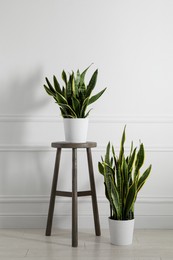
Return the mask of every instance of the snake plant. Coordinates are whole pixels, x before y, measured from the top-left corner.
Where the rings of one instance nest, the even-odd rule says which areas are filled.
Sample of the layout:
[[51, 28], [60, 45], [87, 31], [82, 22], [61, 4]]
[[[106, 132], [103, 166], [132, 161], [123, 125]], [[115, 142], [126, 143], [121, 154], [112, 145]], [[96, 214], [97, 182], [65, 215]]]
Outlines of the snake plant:
[[98, 168], [100, 173], [104, 176], [105, 194], [110, 204], [110, 218], [117, 220], [127, 220], [134, 219], [134, 206], [138, 193], [144, 184], [151, 171], [151, 164], [141, 175], [140, 171], [142, 166], [144, 162], [144, 157], [145, 153], [144, 149], [144, 145], [141, 143], [137, 151], [137, 147], [133, 148], [133, 141], [131, 144], [131, 148], [128, 156], [125, 156], [124, 148], [125, 138], [125, 127], [124, 129], [121, 141], [120, 150], [118, 156], [116, 156], [114, 146], [109, 142], [106, 149], [105, 159], [101, 158], [101, 162], [98, 162]]
[[85, 83], [85, 76], [90, 66], [89, 67], [85, 69], [81, 74], [79, 70], [75, 73], [72, 71], [68, 76], [64, 70], [62, 72], [62, 78], [64, 85], [61, 87], [55, 75], [53, 77], [53, 83], [52, 85], [46, 76], [46, 81], [47, 85], [44, 85], [46, 92], [54, 98], [55, 102], [59, 105], [61, 112], [62, 117], [67, 118], [84, 118], [88, 116], [90, 112], [91, 108], [89, 111], [86, 111], [88, 106], [96, 101], [103, 94], [106, 89], [106, 88], [101, 91], [98, 93], [92, 96], [91, 95], [92, 92], [95, 87], [97, 80], [98, 70], [95, 71], [92, 76], [88, 84]]

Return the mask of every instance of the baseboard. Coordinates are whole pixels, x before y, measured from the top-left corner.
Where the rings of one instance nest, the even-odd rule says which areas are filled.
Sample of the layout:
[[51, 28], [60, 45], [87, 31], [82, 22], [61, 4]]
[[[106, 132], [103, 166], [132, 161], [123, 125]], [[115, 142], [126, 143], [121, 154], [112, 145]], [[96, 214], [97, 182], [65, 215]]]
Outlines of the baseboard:
[[[12, 215], [13, 214], [6, 216], [7, 215], [2, 216], [1, 214], [0, 218], [0, 228], [46, 228], [47, 216], [47, 215]], [[136, 216], [135, 219], [135, 229], [173, 229], [173, 216]], [[59, 216], [55, 215], [53, 219], [53, 223], [52, 230], [57, 228], [66, 229], [71, 229], [71, 216]], [[91, 215], [89, 216], [79, 216], [78, 219], [78, 223], [79, 229], [93, 229], [94, 231], [94, 223], [93, 216]], [[101, 216], [100, 214], [100, 225], [102, 229], [107, 229], [108, 227], [108, 220], [107, 216]]]
[[[161, 115], [163, 114], [157, 114], [149, 115], [151, 114], [141, 115], [137, 115], [133, 114], [129, 115], [124, 115], [111, 114], [113, 115], [107, 114], [97, 114], [95, 115], [91, 115], [90, 118], [90, 122], [93, 123], [127, 123], [134, 124], [138, 123], [147, 124], [161, 124], [172, 124], [173, 122], [173, 116], [169, 114]], [[15, 123], [20, 122], [33, 122], [37, 123], [44, 122], [48, 123], [49, 122], [61, 123], [63, 122], [62, 118], [59, 114], [39, 115], [18, 114], [0, 114], [0, 122], [7, 122], [5, 123], [11, 122]]]
[[[0, 196], [0, 228], [46, 228], [47, 215], [49, 202], [49, 196], [18, 196], [14, 197], [10, 196]], [[173, 198], [168, 198], [164, 197], [160, 198], [146, 197], [148, 198], [139, 198], [136, 203], [135, 218], [135, 228], [140, 229], [173, 229]], [[55, 211], [53, 221], [53, 228], [71, 228], [71, 199], [59, 199], [55, 206]], [[94, 228], [93, 214], [92, 212], [91, 199], [89, 198], [79, 199], [78, 206], [78, 218], [79, 228], [85, 228], [89, 229]], [[99, 197], [98, 200], [99, 211], [101, 228], [108, 228], [109, 205], [104, 197]]]

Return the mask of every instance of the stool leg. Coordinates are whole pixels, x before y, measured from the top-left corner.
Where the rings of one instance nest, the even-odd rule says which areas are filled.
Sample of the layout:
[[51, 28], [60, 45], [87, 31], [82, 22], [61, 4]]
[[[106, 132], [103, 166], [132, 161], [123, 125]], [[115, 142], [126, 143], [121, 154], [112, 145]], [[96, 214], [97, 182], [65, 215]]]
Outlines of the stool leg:
[[54, 208], [55, 202], [56, 192], [58, 176], [59, 170], [60, 160], [61, 152], [61, 148], [58, 148], [57, 150], [55, 164], [54, 170], [54, 174], [52, 184], [51, 194], [49, 207], [47, 223], [46, 232], [46, 236], [50, 236], [51, 234], [52, 224]]
[[95, 232], [96, 236], [100, 236], [101, 235], [100, 226], [98, 210], [97, 200], [96, 195], [96, 191], [94, 177], [93, 165], [92, 161], [91, 148], [86, 148], [87, 150], [88, 167], [89, 171], [90, 182], [92, 197], [92, 201], [93, 211], [95, 227]]
[[72, 247], [77, 247], [78, 245], [78, 227], [77, 210], [77, 150], [78, 149], [74, 148], [72, 150]]

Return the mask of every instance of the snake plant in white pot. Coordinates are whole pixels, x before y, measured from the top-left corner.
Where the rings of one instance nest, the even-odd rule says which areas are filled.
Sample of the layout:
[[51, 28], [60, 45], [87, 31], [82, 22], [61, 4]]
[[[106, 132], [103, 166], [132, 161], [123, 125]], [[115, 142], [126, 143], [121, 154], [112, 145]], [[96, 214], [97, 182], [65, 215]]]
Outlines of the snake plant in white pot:
[[96, 94], [91, 96], [92, 92], [96, 85], [98, 73], [98, 69], [94, 72], [88, 84], [85, 83], [85, 76], [90, 66], [81, 73], [78, 69], [76, 73], [72, 72], [67, 75], [63, 69], [62, 74], [63, 86], [61, 87], [56, 77], [57, 76], [53, 76], [53, 85], [46, 77], [46, 83], [47, 83], [44, 87], [47, 93], [53, 97], [55, 101], [59, 106], [61, 114], [64, 119], [65, 139], [69, 142], [86, 142], [87, 136], [88, 120], [88, 116], [91, 110], [87, 111], [88, 106], [95, 102], [105, 92], [106, 88]]
[[116, 156], [114, 146], [111, 147], [110, 142], [108, 144], [106, 150], [106, 154], [104, 158], [98, 164], [99, 172], [103, 175], [104, 179], [105, 190], [105, 194], [110, 204], [110, 215], [109, 219], [110, 237], [111, 243], [117, 245], [127, 245], [131, 244], [133, 239], [134, 221], [134, 208], [137, 195], [140, 190], [144, 184], [151, 171], [151, 165], [141, 174], [141, 168], [144, 162], [144, 157], [145, 153], [144, 149], [144, 145], [141, 143], [137, 151], [137, 147], [133, 148], [133, 141], [131, 144], [131, 148], [129, 154], [125, 156], [124, 146], [125, 140], [125, 127], [122, 136], [119, 154], [120, 155]]

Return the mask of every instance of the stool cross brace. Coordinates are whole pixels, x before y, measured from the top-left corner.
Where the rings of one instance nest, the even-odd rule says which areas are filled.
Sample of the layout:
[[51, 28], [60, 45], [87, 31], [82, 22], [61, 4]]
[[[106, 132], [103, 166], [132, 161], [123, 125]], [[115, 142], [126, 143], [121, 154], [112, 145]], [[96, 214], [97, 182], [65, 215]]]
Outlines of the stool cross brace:
[[[92, 200], [93, 213], [95, 228], [95, 233], [97, 237], [101, 235], [99, 218], [98, 209], [97, 203], [96, 192], [94, 177], [93, 165], [92, 160], [91, 147], [96, 147], [96, 142], [78, 143], [71, 143], [59, 142], [57, 143], [52, 143], [52, 147], [57, 148], [55, 164], [52, 185], [50, 201], [48, 215], [46, 231], [46, 236], [50, 236], [51, 234], [53, 216], [56, 196], [72, 197], [72, 246], [77, 248], [78, 244], [78, 213], [77, 198], [83, 196], [91, 196]], [[64, 191], [57, 190], [57, 186], [59, 170], [61, 153], [61, 148], [72, 148], [72, 192]], [[89, 172], [90, 186], [91, 190], [85, 191], [77, 191], [77, 148], [86, 148], [87, 156], [88, 168]]]

